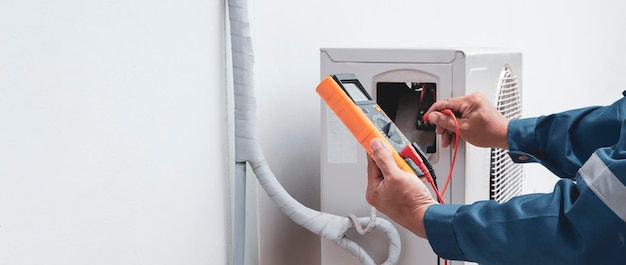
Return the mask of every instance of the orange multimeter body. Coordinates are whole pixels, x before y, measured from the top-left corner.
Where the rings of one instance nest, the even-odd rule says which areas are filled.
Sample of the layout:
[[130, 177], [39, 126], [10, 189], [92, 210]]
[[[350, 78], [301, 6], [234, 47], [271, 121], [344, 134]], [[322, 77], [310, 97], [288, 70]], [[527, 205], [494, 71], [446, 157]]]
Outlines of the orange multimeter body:
[[323, 79], [316, 89], [316, 91], [327, 105], [345, 125], [370, 156], [372, 155], [369, 145], [374, 138], [384, 139], [392, 151], [395, 162], [401, 169], [410, 173], [414, 173], [420, 177], [428, 173], [423, 166], [423, 162], [414, 149], [410, 142], [385, 113], [373, 100], [353, 74], [336, 74]]

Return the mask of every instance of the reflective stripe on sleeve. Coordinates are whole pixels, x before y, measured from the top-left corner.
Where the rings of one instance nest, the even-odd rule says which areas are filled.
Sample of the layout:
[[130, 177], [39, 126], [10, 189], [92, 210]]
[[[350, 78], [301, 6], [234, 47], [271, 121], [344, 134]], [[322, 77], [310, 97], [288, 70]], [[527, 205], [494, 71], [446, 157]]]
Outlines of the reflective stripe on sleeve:
[[626, 207], [624, 206], [626, 202], [626, 187], [615, 175], [598, 156], [594, 153], [585, 163], [581, 168], [579, 172], [589, 188], [619, 217], [626, 222]]

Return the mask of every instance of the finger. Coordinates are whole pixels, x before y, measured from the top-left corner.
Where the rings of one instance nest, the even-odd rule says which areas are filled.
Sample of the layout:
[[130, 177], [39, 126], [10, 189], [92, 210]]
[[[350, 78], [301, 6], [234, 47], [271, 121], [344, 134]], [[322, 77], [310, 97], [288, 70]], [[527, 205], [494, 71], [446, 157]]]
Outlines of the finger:
[[438, 112], [444, 109], [450, 109], [454, 111], [459, 111], [460, 108], [462, 104], [465, 100], [464, 97], [458, 97], [454, 98], [449, 98], [445, 100], [435, 102], [424, 115], [428, 115], [433, 112]]
[[445, 131], [442, 135], [441, 140], [442, 138], [441, 146], [444, 147], [444, 148], [449, 146], [451, 141], [451, 137], [450, 133], [446, 132]]
[[435, 129], [435, 133], [438, 134], [444, 134], [442, 133], [446, 132], [445, 128], [444, 128], [440, 126], [436, 126]]
[[371, 205], [376, 207], [377, 205], [378, 199], [381, 183], [383, 181], [383, 177], [382, 173], [378, 167], [373, 159], [368, 155], [368, 165], [367, 169], [368, 173], [368, 181], [366, 189], [365, 197], [367, 202]]
[[367, 164], [368, 183], [368, 187], [376, 187], [381, 182], [383, 178], [382, 173], [378, 167], [373, 159], [372, 159], [369, 155], [367, 159], [368, 165]]
[[444, 113], [438, 112], [431, 112], [428, 117], [430, 121], [430, 122], [434, 123], [437, 127], [440, 127], [446, 130], [451, 132], [455, 131], [455, 125], [454, 121], [451, 116], [443, 114]]
[[450, 141], [450, 136], [451, 132], [446, 130], [443, 128], [439, 126], [438, 125], [435, 129], [435, 133], [441, 135], [441, 146], [445, 148], [446, 147], [449, 145]]
[[456, 134], [451, 134], [450, 137], [450, 146], [455, 146], [456, 144]]
[[382, 173], [383, 177], [395, 176], [401, 170], [397, 165], [393, 157], [391, 150], [387, 146], [381, 139], [375, 138], [370, 143], [370, 149], [372, 153], [372, 157], [378, 167]]

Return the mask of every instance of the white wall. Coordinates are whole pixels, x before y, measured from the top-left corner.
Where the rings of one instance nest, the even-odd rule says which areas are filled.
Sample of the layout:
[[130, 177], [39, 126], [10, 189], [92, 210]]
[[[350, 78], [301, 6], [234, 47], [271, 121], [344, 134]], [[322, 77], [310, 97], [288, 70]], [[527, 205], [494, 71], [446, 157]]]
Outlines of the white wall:
[[[499, 47], [516, 48], [523, 51], [524, 67], [523, 94], [524, 116], [528, 117], [587, 105], [608, 104], [621, 97], [623, 75], [626, 71], [626, 37], [626, 17], [622, 14], [626, 7], [626, 3], [608, 0], [592, 1], [541, 1], [489, 0], [467, 1], [354, 0], [336, 1], [327, 0], [303, 1], [274, 0], [270, 1], [250, 1], [252, 30], [256, 60], [255, 71], [259, 121], [262, 142], [268, 162], [284, 186], [296, 199], [314, 208], [319, 208], [319, 98], [314, 90], [319, 81], [319, 47]], [[307, 231], [296, 226], [279, 212], [263, 191], [259, 191], [259, 249], [262, 264], [319, 264], [319, 241]], [[525, 169], [529, 177], [526, 191], [550, 191], [555, 180], [548, 172], [537, 166], [530, 166]], [[362, 194], [350, 194], [345, 196], [364, 196], [364, 190]]]
[[224, 45], [224, 3], [217, 1], [184, 0], [180, 1], [89, 1], [67, 0], [56, 1], [25, 0], [0, 2], [0, 264], [226, 264], [228, 257], [228, 206], [225, 86]]

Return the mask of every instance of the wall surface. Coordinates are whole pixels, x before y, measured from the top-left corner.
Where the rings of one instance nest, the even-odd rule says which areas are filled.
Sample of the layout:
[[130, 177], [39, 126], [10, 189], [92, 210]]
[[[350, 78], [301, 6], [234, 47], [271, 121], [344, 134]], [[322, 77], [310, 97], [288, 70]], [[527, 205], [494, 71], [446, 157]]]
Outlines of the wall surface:
[[83, 1], [71, 0], [49, 1], [0, 1], [0, 264], [23, 265], [48, 264], [154, 264], [228, 264], [228, 178], [225, 92], [224, 33], [224, 3], [217, 1], [184, 0], [180, 1]]
[[[524, 78], [523, 96], [524, 118], [583, 106], [609, 104], [620, 97], [626, 86], [622, 85], [622, 76], [626, 69], [626, 42], [626, 18], [622, 13], [626, 7], [626, 3], [612, 0], [588, 1], [491, 0], [463, 1], [354, 0], [338, 1], [323, 0], [305, 1], [272, 0], [268, 1], [250, 1], [251, 26], [256, 57], [255, 72], [259, 122], [262, 143], [268, 162], [285, 188], [298, 200], [313, 208], [319, 209], [319, 116], [320, 100], [314, 90], [320, 79], [319, 52], [320, 47], [497, 47], [516, 48], [523, 52]], [[261, 189], [258, 193], [259, 235], [260, 264], [319, 264], [319, 239], [307, 231], [296, 226], [278, 210]], [[550, 192], [555, 178], [539, 165], [526, 166], [527, 178], [525, 192]], [[363, 191], [347, 193], [346, 196], [365, 196]]]

